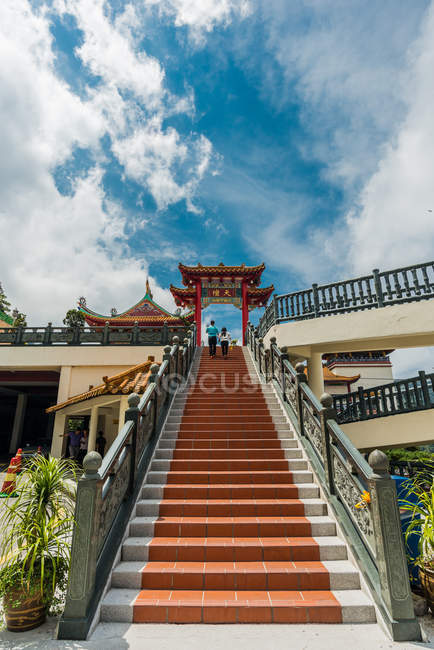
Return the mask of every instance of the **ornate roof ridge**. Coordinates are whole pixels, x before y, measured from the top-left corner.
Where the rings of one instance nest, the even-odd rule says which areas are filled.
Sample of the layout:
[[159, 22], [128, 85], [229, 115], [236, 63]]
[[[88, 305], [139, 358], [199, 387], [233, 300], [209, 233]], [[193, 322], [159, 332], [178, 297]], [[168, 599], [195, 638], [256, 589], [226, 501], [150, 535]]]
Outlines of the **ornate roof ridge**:
[[[106, 376], [102, 377], [103, 383], [84, 392], [76, 395], [60, 403], [46, 409], [47, 413], [55, 412], [73, 404], [106, 394], [116, 394], [119, 392], [126, 394], [134, 391], [129, 389], [128, 385], [132, 379], [135, 379], [133, 388], [136, 388], [139, 382], [141, 390], [146, 385], [149, 374], [149, 370], [154, 361], [154, 356], [149, 356], [148, 360], [110, 377]], [[147, 372], [146, 377], [142, 377], [143, 372]]]

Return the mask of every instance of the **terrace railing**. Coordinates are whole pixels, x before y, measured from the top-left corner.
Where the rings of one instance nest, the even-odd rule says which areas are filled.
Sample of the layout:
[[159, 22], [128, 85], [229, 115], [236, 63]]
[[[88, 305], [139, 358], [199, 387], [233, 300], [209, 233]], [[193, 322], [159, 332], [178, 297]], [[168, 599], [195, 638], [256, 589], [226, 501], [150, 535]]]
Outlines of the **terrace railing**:
[[8, 345], [21, 346], [25, 345], [40, 346], [52, 346], [69, 345], [73, 346], [84, 345], [127, 345], [142, 346], [165, 345], [176, 335], [182, 340], [187, 335], [188, 327], [170, 327], [165, 324], [159, 328], [139, 327], [137, 322], [131, 327], [117, 327], [111, 326], [107, 323], [101, 327], [55, 327], [50, 323], [45, 327], [28, 327], [0, 328], [0, 345]]
[[320, 285], [314, 284], [308, 289], [274, 296], [272, 301], [261, 318], [258, 329], [260, 336], [264, 336], [273, 325], [283, 322], [309, 319], [342, 313], [385, 307], [385, 306], [429, 299], [434, 297], [434, 262], [427, 262], [422, 264], [385, 271], [374, 269], [371, 274], [343, 281]]
[[434, 373], [427, 374], [421, 370], [417, 376], [366, 389], [361, 387], [356, 391], [341, 395], [334, 395], [333, 401], [337, 416], [337, 421], [342, 424], [352, 422], [434, 408]]
[[172, 399], [178, 387], [186, 381], [195, 351], [196, 332], [193, 325], [182, 345], [175, 336], [172, 345], [165, 346], [162, 365], [153, 364], [149, 383], [143, 396], [133, 394], [128, 397], [129, 407], [126, 412], [124, 425], [104, 458], [94, 451], [88, 453], [83, 462], [84, 472], [77, 485], [75, 516], [76, 525], [73, 533], [70, 570], [65, 609], [58, 626], [57, 638], [85, 640], [124, 535], [135, 503]]
[[[389, 474], [388, 458], [379, 450], [372, 451], [367, 462], [338, 425], [332, 397], [325, 393], [319, 401], [307, 384], [303, 364], [297, 364], [295, 370], [287, 358], [286, 348], [278, 349], [275, 338], [271, 338], [270, 350], [264, 350], [264, 344], [257, 331], [249, 324], [246, 335], [247, 343], [261, 375], [273, 383], [284, 408], [300, 435], [300, 440], [309, 458], [323, 492], [340, 525], [350, 547], [369, 586], [377, 605], [394, 640], [415, 640], [420, 638], [420, 629], [414, 614], [406, 559], [401, 530], [395, 485]], [[362, 493], [368, 493], [369, 503], [362, 500]], [[361, 502], [365, 507], [355, 506]]]

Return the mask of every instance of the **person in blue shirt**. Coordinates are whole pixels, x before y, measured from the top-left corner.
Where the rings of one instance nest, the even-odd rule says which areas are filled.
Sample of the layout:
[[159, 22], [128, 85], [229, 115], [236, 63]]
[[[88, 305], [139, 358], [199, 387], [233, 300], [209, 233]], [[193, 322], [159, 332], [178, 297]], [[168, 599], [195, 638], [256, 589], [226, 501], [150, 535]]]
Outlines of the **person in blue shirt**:
[[217, 338], [219, 331], [217, 327], [215, 327], [215, 321], [212, 320], [209, 326], [207, 327], [206, 332], [208, 335], [209, 351], [210, 357], [215, 357], [216, 353]]

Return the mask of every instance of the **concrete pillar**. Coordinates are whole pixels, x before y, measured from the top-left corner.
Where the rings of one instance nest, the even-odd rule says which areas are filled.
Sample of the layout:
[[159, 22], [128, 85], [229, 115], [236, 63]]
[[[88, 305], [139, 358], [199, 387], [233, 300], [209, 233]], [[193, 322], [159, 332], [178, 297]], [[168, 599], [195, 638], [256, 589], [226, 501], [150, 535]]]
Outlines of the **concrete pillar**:
[[66, 424], [66, 415], [60, 412], [56, 412], [54, 421], [52, 443], [51, 450], [51, 454], [53, 457], [60, 458], [62, 455], [63, 445], [65, 440], [63, 436], [65, 432]]
[[24, 421], [25, 416], [28, 397], [27, 393], [18, 393], [17, 399], [14, 419], [10, 443], [9, 452], [14, 454], [21, 443]]
[[91, 409], [89, 431], [88, 452], [95, 451], [97, 431], [98, 425], [98, 406], [92, 406]]
[[69, 393], [72, 368], [71, 366], [62, 366], [59, 381], [57, 400], [58, 404], [65, 401], [70, 397]]
[[310, 358], [307, 359], [308, 381], [308, 384], [315, 396], [319, 399], [324, 392], [324, 383], [322, 361], [322, 354], [319, 352], [313, 352]]

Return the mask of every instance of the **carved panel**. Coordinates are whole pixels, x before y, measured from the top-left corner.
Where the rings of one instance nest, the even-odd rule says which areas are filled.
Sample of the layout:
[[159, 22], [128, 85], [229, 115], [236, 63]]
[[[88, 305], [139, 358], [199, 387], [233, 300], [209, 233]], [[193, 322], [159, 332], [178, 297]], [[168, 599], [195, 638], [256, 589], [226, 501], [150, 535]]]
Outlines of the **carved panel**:
[[361, 495], [362, 489], [355, 480], [351, 473], [333, 448], [332, 447], [334, 484], [341, 499], [361, 534], [369, 546], [375, 557], [376, 553], [375, 539], [374, 532], [371, 509], [369, 505], [367, 507], [358, 509], [354, 505], [361, 500]]
[[287, 400], [293, 409], [296, 414], [297, 412], [297, 393], [295, 380], [293, 378], [289, 373], [286, 373], [285, 380], [285, 392]]
[[151, 407], [151, 402], [149, 402], [146, 409], [145, 413], [139, 419], [137, 434], [136, 457], [136, 467], [137, 467], [144, 449], [149, 439], [151, 431], [152, 426]]
[[319, 421], [310, 409], [305, 400], [302, 401], [302, 413], [304, 430], [305, 434], [308, 438], [323, 462], [325, 456], [323, 446], [321, 430], [321, 426]]
[[101, 549], [128, 488], [129, 482], [131, 463], [131, 455], [129, 452], [113, 478], [109, 479], [111, 482], [108, 491], [103, 500], [101, 505], [99, 526], [98, 535], [98, 555]]

